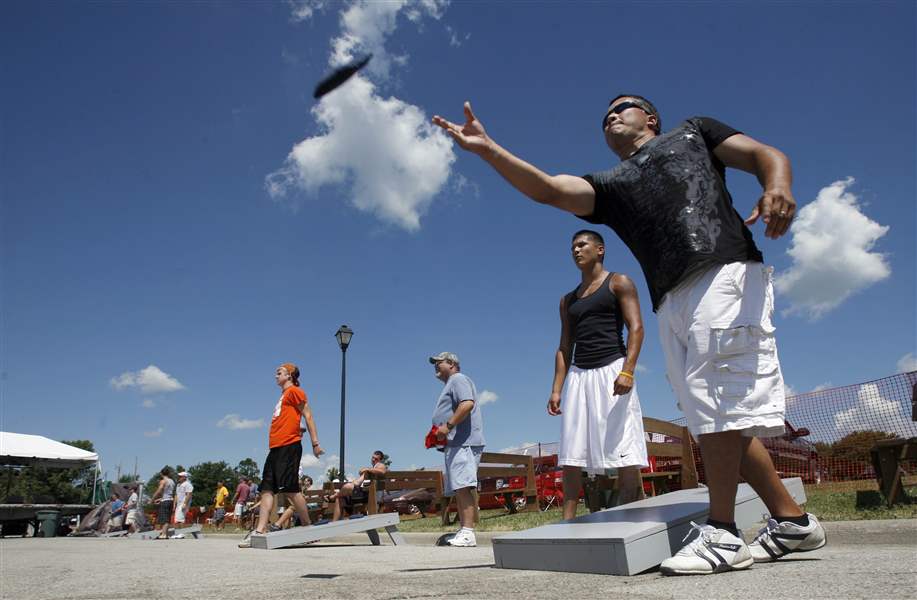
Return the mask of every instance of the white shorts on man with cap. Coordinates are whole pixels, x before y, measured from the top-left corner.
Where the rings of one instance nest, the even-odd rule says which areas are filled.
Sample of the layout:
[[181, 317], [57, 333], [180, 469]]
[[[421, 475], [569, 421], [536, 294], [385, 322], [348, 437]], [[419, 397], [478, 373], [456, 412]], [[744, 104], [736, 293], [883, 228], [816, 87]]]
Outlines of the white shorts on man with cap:
[[186, 521], [188, 509], [190, 508], [194, 488], [189, 479], [190, 475], [186, 470], [178, 473], [178, 479], [179, 483], [176, 492], [177, 496], [174, 515], [174, 520], [176, 524], [185, 523]]

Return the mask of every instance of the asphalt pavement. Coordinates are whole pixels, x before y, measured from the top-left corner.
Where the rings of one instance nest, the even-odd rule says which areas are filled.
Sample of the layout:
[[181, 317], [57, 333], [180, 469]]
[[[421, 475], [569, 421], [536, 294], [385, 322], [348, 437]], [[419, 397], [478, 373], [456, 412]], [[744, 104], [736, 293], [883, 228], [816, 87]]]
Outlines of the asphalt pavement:
[[756, 565], [749, 570], [710, 576], [664, 577], [654, 570], [632, 577], [495, 569], [489, 534], [479, 534], [477, 548], [433, 547], [436, 534], [404, 534], [409, 545], [391, 546], [383, 532], [383, 546], [373, 547], [364, 534], [301, 547], [276, 550], [238, 549], [239, 536], [213, 535], [200, 539], [150, 541], [90, 538], [8, 538], [0, 540], [0, 598], [13, 600], [88, 599], [204, 599], [373, 598], [386, 599], [433, 598], [625, 598], [632, 600], [745, 598], [749, 599], [917, 599], [917, 520], [824, 523], [830, 543], [820, 551], [790, 556], [775, 563]]

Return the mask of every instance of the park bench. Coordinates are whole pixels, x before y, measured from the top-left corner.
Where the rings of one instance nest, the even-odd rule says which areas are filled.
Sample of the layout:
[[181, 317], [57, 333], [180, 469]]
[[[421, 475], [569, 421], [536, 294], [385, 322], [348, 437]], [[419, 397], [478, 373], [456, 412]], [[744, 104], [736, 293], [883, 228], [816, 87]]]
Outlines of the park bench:
[[[432, 498], [428, 503], [418, 503], [417, 507], [421, 515], [425, 517], [426, 513], [441, 509], [444, 498], [443, 473], [437, 470], [413, 470], [395, 471], [391, 470], [383, 474], [368, 474], [366, 478], [369, 483], [365, 488], [366, 494], [365, 498], [353, 501], [351, 505], [354, 512], [359, 512], [361, 508], [367, 515], [381, 514], [383, 506], [377, 499], [386, 492], [408, 491], [418, 489], [426, 489], [430, 491]], [[325, 483], [324, 492], [326, 494], [340, 488], [341, 483]]]
[[324, 501], [325, 491], [321, 489], [311, 489], [309, 490], [303, 490], [302, 493], [305, 498], [310, 518], [313, 523], [325, 517], [325, 513], [330, 509]]
[[[361, 513], [369, 515], [379, 514], [378, 505], [376, 501], [378, 488], [377, 482], [371, 475], [366, 478], [368, 484], [363, 488], [365, 491], [365, 499], [362, 496], [346, 498], [349, 507], [353, 513]], [[326, 482], [321, 491], [322, 496], [329, 495], [340, 489], [346, 483], [350, 482]], [[322, 514], [325, 516], [330, 516], [333, 510], [333, 504], [325, 503], [325, 509]]]
[[909, 475], [902, 466], [901, 462], [917, 460], [917, 438], [881, 440], [877, 441], [871, 451], [871, 456], [880, 490], [884, 496], [889, 507], [900, 501], [899, 498], [904, 498], [904, 488], [917, 485], [917, 478]]
[[[374, 486], [373, 490], [384, 493], [389, 493], [419, 489], [426, 489], [430, 491], [432, 496], [430, 501], [416, 504], [421, 516], [425, 517], [427, 512], [441, 509], [444, 489], [443, 478], [443, 472], [436, 470], [408, 470], [403, 471], [389, 471], [384, 474], [371, 476]], [[377, 494], [372, 494], [370, 498], [375, 498]], [[383, 508], [379, 505], [378, 510]]]
[[[651, 472], [641, 472], [641, 484], [645, 482], [649, 497], [674, 490], [694, 488], [698, 486], [698, 477], [694, 458], [692, 437], [685, 426], [649, 417], [643, 417], [644, 431], [654, 440], [662, 441], [647, 441], [647, 455], [656, 466]], [[591, 512], [614, 506], [617, 480], [616, 476], [599, 475], [584, 482], [584, 494], [587, 506]]]
[[[521, 495], [525, 502], [523, 511], [539, 511], [533, 456], [525, 455], [489, 452], [483, 452], [477, 473], [479, 482], [489, 479], [502, 479], [507, 482], [512, 478], [525, 478], [524, 488], [504, 488], [473, 490], [475, 505], [475, 522], [478, 522], [478, 517], [480, 497], [490, 495], [502, 497], [504, 505], [511, 514], [517, 512], [517, 507], [513, 497]], [[454, 497], [445, 498], [441, 504], [442, 508], [442, 520], [444, 525], [449, 525], [451, 507], [455, 503]]]

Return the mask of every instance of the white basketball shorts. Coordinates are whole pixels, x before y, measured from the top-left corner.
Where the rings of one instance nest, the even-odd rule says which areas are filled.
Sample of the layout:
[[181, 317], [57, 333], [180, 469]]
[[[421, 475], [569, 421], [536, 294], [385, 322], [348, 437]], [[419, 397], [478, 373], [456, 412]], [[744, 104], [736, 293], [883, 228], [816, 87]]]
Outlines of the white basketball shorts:
[[561, 433], [558, 465], [578, 466], [590, 472], [602, 473], [607, 469], [635, 466], [648, 466], [645, 438], [638, 395], [635, 386], [626, 395], [618, 396], [613, 395], [614, 383], [622, 368], [624, 361], [623, 357], [603, 367], [594, 369], [581, 369], [575, 366], [570, 367], [565, 380], [561, 398]]

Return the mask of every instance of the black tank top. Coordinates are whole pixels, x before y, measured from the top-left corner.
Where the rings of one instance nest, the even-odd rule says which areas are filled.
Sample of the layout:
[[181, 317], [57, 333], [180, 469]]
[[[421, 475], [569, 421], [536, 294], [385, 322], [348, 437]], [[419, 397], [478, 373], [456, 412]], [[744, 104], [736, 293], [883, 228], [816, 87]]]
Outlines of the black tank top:
[[566, 311], [573, 334], [574, 343], [573, 364], [582, 369], [592, 369], [606, 366], [618, 358], [627, 355], [622, 333], [623, 326], [618, 299], [610, 289], [609, 284], [614, 273], [610, 273], [594, 293], [582, 298], [577, 297], [577, 287], [566, 296]]

